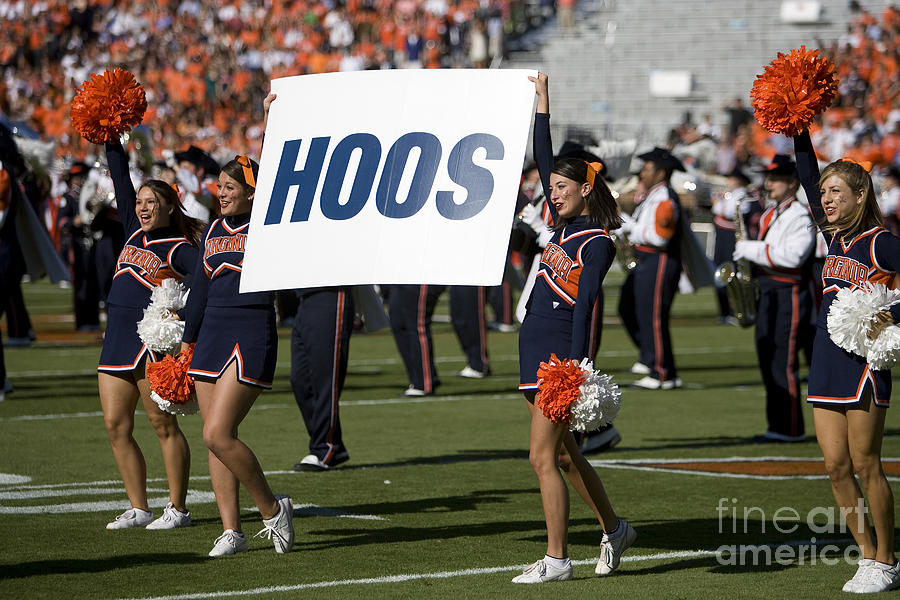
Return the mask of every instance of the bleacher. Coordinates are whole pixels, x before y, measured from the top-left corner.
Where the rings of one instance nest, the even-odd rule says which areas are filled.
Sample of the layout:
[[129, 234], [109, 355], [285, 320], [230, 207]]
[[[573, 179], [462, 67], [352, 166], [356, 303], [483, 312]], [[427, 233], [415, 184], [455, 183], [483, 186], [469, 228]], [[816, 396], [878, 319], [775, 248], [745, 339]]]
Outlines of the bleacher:
[[[513, 53], [502, 65], [506, 68], [538, 68], [550, 75], [554, 138], [560, 144], [568, 128], [577, 127], [593, 134], [599, 140], [636, 140], [639, 149], [663, 143], [670, 129], [681, 122], [688, 110], [696, 123], [708, 112], [716, 123], [724, 124], [723, 104], [739, 95], [749, 107], [749, 92], [756, 76], [777, 53], [805, 46], [819, 48], [819, 40], [828, 45], [845, 33], [854, 16], [847, 0], [819, 0], [819, 18], [813, 22], [787, 22], [782, 17], [782, 0], [735, 0], [720, 2], [704, 0], [580, 0], [576, 29], [563, 32], [552, 19], [543, 27], [530, 51]], [[891, 2], [884, 0], [864, 0], [861, 6], [877, 16]], [[794, 0], [792, 7], [801, 19], [810, 2]], [[662, 93], [671, 92], [671, 97], [650, 94], [650, 82], [654, 78]], [[686, 87], [683, 74], [689, 73]]]

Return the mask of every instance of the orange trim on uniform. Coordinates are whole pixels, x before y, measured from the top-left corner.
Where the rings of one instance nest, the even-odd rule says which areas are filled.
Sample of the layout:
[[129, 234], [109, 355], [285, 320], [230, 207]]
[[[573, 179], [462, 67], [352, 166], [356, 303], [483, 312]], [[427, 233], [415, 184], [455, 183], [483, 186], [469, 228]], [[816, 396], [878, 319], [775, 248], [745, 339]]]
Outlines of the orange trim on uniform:
[[797, 337], [799, 326], [799, 286], [792, 287], [791, 306], [792, 310], [786, 373], [789, 391], [797, 389], [798, 394], [796, 398], [796, 402], [792, 400], [790, 409], [791, 419], [791, 430], [793, 435], [801, 435], [798, 432], [799, 410], [799, 385], [795, 378], [794, 373], [797, 367], [796, 362], [797, 355], [796, 348]]
[[661, 302], [661, 289], [665, 272], [665, 267], [668, 256], [665, 254], [661, 254], [659, 260], [654, 289], [653, 308], [653, 326], [655, 359], [655, 369], [661, 382], [665, 380], [665, 376], [662, 363], [663, 359], [662, 352], [662, 334], [660, 318]]
[[677, 222], [675, 218], [675, 213], [674, 204], [670, 198], [659, 203], [656, 208], [655, 215], [655, 231], [657, 235], [667, 240], [671, 239], [674, 235], [676, 230]]
[[237, 342], [232, 352], [219, 372], [214, 372], [188, 368], [188, 375], [198, 374], [202, 377], [219, 378], [223, 375], [232, 362], [236, 362], [237, 375], [238, 381], [251, 384], [268, 389], [272, 388], [272, 382], [253, 379], [243, 374], [243, 359]]
[[842, 397], [820, 396], [808, 396], [808, 401], [835, 404], [852, 404], [860, 402], [866, 382], [871, 383], [873, 388], [873, 398], [876, 405], [881, 406], [889, 406], [889, 397], [887, 402], [880, 402], [875, 395], [877, 391], [877, 386], [872, 375], [870, 368], [866, 365], [859, 382], [855, 396]]
[[419, 285], [419, 299], [417, 307], [417, 331], [422, 361], [423, 384], [425, 393], [431, 393], [433, 390], [433, 383], [430, 370], [430, 355], [428, 347], [428, 342], [426, 334], [425, 316], [427, 304], [427, 285]]
[[328, 451], [322, 461], [326, 463], [334, 456], [334, 446], [332, 442], [333, 437], [336, 427], [339, 404], [339, 396], [338, 392], [340, 373], [340, 362], [343, 325], [343, 313], [346, 297], [346, 291], [341, 289], [338, 293], [336, 310], [334, 346], [331, 389], [331, 402], [330, 425], [326, 440], [328, 447]]
[[150, 362], [157, 362], [155, 354], [144, 344], [143, 344], [134, 362], [130, 365], [110, 365], [98, 364], [98, 371], [102, 370], [107, 371], [127, 371], [134, 370], [141, 361], [146, 356]]

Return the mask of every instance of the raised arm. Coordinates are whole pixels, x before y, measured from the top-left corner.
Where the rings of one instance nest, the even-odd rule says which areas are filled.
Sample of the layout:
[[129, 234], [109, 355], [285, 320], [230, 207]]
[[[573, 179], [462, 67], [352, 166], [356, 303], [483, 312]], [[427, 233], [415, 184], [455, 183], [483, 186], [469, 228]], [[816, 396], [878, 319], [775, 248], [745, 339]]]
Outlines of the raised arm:
[[140, 228], [140, 224], [135, 213], [136, 197], [135, 189], [131, 180], [127, 153], [119, 140], [106, 142], [105, 147], [109, 171], [114, 187], [119, 216], [127, 236]]
[[[537, 104], [533, 135], [533, 154], [540, 176], [545, 196], [549, 199], [550, 183], [549, 179], [553, 164], [552, 143], [549, 122], [549, 95], [548, 80], [547, 75], [539, 72], [537, 77], [529, 76], [529, 80], [534, 82], [537, 99]], [[549, 201], [545, 204], [550, 208], [552, 216], [555, 222], [557, 216], [555, 208]]]
[[[825, 213], [822, 207], [819, 180], [820, 175], [815, 152], [808, 131], [806, 130], [794, 137], [795, 158], [800, 181], [807, 197], [814, 221], [817, 226], [825, 220]], [[834, 234], [823, 232], [826, 242], [830, 245]]]

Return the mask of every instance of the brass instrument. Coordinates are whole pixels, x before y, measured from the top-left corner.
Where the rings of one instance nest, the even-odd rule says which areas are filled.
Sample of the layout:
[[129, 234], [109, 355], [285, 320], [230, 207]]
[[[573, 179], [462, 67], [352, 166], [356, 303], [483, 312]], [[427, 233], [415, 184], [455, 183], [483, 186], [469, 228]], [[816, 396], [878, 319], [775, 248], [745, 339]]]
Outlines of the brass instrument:
[[620, 235], [610, 232], [609, 235], [615, 246], [616, 252], [615, 258], [625, 273], [628, 273], [636, 267], [638, 262], [632, 246], [627, 236], [624, 232]]
[[[731, 261], [725, 262], [718, 266], [714, 274], [716, 286], [725, 289], [729, 303], [740, 326], [745, 328], [754, 325], [756, 321], [759, 296], [759, 290], [758, 283], [752, 274], [748, 259], [741, 259], [735, 262]], [[735, 205], [735, 242], [741, 241], [745, 237], [743, 217], [741, 211], [741, 199], [737, 198]]]

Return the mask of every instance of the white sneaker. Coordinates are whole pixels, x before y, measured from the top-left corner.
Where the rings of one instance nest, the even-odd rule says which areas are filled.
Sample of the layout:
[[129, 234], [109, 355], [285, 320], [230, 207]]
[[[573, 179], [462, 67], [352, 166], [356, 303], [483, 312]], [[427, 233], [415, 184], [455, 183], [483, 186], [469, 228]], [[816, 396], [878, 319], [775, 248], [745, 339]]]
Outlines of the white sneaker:
[[845, 592], [851, 592], [855, 591], [855, 586], [863, 581], [866, 571], [873, 561], [872, 559], [866, 559], [864, 558], [858, 561], [858, 569], [852, 578], [845, 583], [842, 589]]
[[639, 375], [649, 375], [651, 372], [651, 368], [648, 366], [638, 361], [631, 366], [630, 371], [631, 373]]
[[608, 575], [618, 568], [622, 554], [633, 544], [636, 539], [637, 535], [636, 531], [623, 519], [619, 519], [618, 524], [618, 528], [624, 528], [623, 533], [615, 538], [610, 538], [605, 532], [601, 541], [601, 554], [599, 560], [595, 569], [595, 573], [599, 575]]
[[865, 572], [860, 576], [860, 580], [850, 591], [856, 593], [877, 593], [892, 590], [900, 586], [900, 562], [890, 565], [872, 560], [869, 565], [865, 568]]
[[278, 513], [270, 519], [263, 519], [264, 528], [253, 537], [259, 537], [263, 536], [274, 541], [276, 553], [287, 553], [292, 549], [295, 537], [293, 526], [293, 506], [290, 497], [284, 496], [276, 496], [279, 507]]
[[215, 557], [231, 555], [248, 551], [248, 542], [246, 536], [241, 532], [236, 532], [228, 528], [215, 540], [213, 549], [209, 552], [208, 556]]
[[529, 584], [534, 583], [542, 583], [554, 581], [563, 581], [572, 579], [573, 569], [571, 563], [566, 568], [560, 569], [547, 564], [542, 558], [526, 568], [523, 573], [512, 579], [513, 583]]
[[415, 388], [412, 384], [404, 392], [404, 396], [410, 397], [414, 397], [425, 396], [426, 392], [423, 390]]
[[115, 518], [115, 520], [107, 524], [106, 528], [112, 530], [140, 527], [146, 527], [153, 519], [153, 515], [151, 511], [145, 511], [141, 509], [130, 508]]
[[458, 376], [466, 378], [479, 379], [486, 377], [486, 373], [479, 371], [467, 365], [467, 366], [458, 373]]
[[668, 390], [681, 388], [683, 384], [682, 380], [678, 378], [662, 381], [648, 375], [634, 382], [632, 386], [650, 390]]
[[183, 513], [177, 510], [172, 502], [169, 502], [165, 508], [161, 516], [146, 526], [146, 529], [155, 530], [164, 530], [192, 526], [190, 510]]

